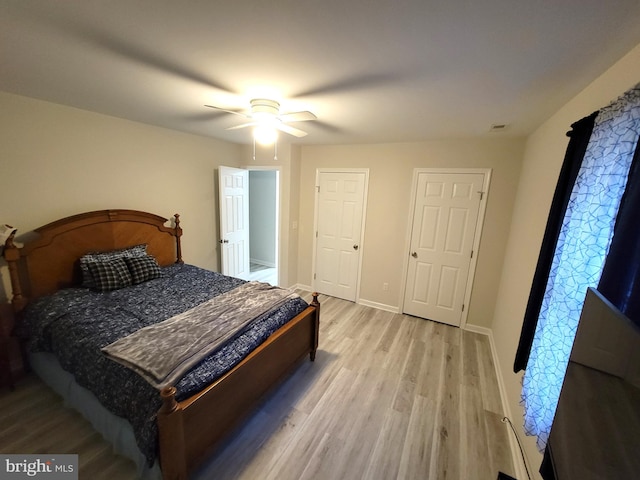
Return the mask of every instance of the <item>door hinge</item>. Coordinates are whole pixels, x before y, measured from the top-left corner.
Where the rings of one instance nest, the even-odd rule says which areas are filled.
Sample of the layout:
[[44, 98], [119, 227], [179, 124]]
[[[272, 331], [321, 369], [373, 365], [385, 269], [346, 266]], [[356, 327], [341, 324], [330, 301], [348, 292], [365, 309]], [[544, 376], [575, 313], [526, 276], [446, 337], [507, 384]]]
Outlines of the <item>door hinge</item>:
[[481, 191], [478, 191], [478, 193], [480, 194], [480, 198], [481, 202], [483, 200], [483, 196], [485, 192]]
[[314, 273], [313, 278], [315, 281], [316, 277], [316, 273]]
[[318, 238], [318, 231], [315, 232], [315, 237]]
[[473, 258], [474, 251], [472, 249], [471, 252], [470, 258]]
[[463, 302], [462, 307], [462, 312], [464, 312], [465, 305]]
[[315, 188], [316, 188], [318, 193], [320, 193], [320, 185], [316, 185]]

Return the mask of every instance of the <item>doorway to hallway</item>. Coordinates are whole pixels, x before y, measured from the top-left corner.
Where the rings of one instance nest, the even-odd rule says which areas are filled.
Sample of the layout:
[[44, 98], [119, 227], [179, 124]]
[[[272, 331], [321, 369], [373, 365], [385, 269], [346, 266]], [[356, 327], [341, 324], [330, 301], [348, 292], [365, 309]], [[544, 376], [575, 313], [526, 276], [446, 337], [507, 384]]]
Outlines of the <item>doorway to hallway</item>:
[[279, 239], [278, 235], [279, 215], [279, 170], [265, 169], [254, 170], [249, 169], [249, 186], [250, 260], [250, 272], [249, 279], [269, 283], [273, 285], [278, 285], [278, 245]]

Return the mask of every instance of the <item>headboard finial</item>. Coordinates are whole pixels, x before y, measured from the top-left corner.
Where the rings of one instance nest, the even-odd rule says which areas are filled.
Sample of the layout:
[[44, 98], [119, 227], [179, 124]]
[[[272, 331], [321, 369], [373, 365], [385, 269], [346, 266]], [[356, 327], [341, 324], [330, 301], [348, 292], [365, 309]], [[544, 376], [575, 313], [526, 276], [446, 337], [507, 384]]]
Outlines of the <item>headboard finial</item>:
[[174, 215], [175, 230], [176, 246], [176, 264], [184, 264], [182, 257], [181, 248], [181, 242], [182, 230], [180, 226], [180, 216], [177, 212]]
[[11, 301], [14, 311], [17, 312], [21, 311], [27, 303], [27, 299], [24, 297], [20, 280], [19, 275], [18, 263], [20, 259], [20, 249], [14, 244], [14, 239], [16, 231], [14, 230], [7, 239], [5, 243], [3, 255], [8, 265], [12, 290], [13, 293]]

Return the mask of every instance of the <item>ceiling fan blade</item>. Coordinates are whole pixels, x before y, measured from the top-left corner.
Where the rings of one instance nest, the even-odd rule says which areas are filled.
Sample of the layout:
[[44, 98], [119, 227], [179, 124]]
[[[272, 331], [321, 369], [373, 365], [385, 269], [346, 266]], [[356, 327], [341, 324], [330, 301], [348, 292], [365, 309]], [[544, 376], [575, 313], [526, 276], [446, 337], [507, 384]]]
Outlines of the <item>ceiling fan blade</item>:
[[299, 138], [303, 137], [307, 135], [307, 132], [305, 132], [296, 128], [284, 124], [280, 124], [275, 127], [279, 130]]
[[360, 91], [377, 87], [383, 87], [398, 82], [403, 74], [394, 71], [387, 73], [382, 73], [358, 75], [343, 78], [330, 83], [313, 87], [306, 90], [295, 93], [292, 98], [308, 97], [313, 96], [331, 94], [349, 93], [355, 91]]
[[226, 128], [226, 130], [234, 130], [258, 125], [258, 123], [254, 122], [248, 122], [250, 123], [246, 123], [230, 127]]
[[212, 108], [220, 111], [237, 115], [242, 116], [246, 118], [248, 117], [246, 114], [241, 111], [236, 110], [232, 110], [226, 109], [212, 105], [203, 105], [206, 107]]
[[306, 111], [301, 111], [299, 112], [295, 112], [284, 114], [279, 116], [279, 119], [283, 122], [287, 123], [288, 122], [296, 122], [316, 120], [318, 118], [312, 112]]

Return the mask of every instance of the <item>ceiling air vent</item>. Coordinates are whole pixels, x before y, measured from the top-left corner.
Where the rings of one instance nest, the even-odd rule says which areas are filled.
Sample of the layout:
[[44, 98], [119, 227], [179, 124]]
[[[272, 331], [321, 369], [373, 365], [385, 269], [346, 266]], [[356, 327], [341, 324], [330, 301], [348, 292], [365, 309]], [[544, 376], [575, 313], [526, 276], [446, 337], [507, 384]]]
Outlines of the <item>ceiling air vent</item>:
[[489, 131], [492, 132], [502, 132], [506, 130], [508, 126], [507, 124], [492, 124]]

